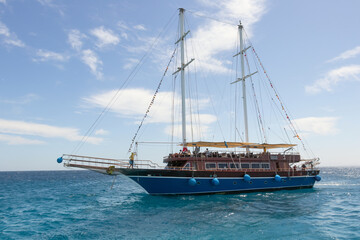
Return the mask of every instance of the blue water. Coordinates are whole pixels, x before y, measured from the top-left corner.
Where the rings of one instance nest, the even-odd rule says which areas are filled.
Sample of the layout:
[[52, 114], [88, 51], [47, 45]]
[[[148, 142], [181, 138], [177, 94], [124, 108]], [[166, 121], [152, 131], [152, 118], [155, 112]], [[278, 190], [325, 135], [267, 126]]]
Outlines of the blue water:
[[321, 174], [323, 180], [312, 189], [230, 195], [182, 196], [165, 197], [148, 195], [137, 185], [126, 177], [118, 176], [112, 189], [113, 177], [87, 171], [19, 172], [0, 172], [0, 239], [317, 239], [360, 239], [360, 168], [323, 168]]

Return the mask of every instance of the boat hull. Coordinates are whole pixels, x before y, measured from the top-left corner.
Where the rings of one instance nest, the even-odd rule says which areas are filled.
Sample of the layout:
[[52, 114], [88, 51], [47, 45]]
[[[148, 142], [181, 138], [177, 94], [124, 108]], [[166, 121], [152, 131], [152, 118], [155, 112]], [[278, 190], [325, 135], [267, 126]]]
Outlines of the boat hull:
[[315, 176], [305, 176], [283, 177], [282, 176], [281, 181], [276, 181], [274, 177], [260, 177], [252, 178], [249, 182], [245, 181], [243, 177], [231, 178], [217, 178], [219, 184], [215, 185], [212, 177], [204, 177], [194, 178], [196, 182], [187, 177], [175, 177], [153, 176], [127, 176], [134, 181], [147, 191], [149, 194], [156, 195], [172, 195], [203, 194], [236, 193], [258, 191], [271, 191], [287, 189], [312, 188], [315, 182]]
[[[252, 171], [248, 172], [244, 171], [192, 171], [161, 169], [157, 169], [117, 168], [113, 171], [109, 172], [108, 168], [104, 167], [84, 166], [71, 163], [66, 166], [73, 167], [84, 168], [105, 174], [112, 175], [117, 175], [121, 174], [127, 176], [141, 186], [144, 190], [153, 195], [173, 195], [231, 193], [236, 193], [258, 191], [272, 191], [288, 189], [312, 188], [316, 180], [320, 181], [319, 175], [319, 170], [308, 170], [292, 172], [286, 171], [279, 172], [267, 171]], [[244, 179], [247, 174], [249, 179]]]

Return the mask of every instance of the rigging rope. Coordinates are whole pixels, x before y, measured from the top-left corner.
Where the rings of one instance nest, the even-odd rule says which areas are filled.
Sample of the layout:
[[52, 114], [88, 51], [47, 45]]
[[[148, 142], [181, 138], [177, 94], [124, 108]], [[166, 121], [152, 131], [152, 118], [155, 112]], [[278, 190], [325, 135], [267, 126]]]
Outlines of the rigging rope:
[[[262, 130], [262, 132], [264, 139], [265, 144], [267, 141], [266, 135], [263, 122], [262, 119], [260, 110], [259, 106], [255, 89], [255, 86], [251, 74], [250, 77], [251, 85], [253, 92], [253, 94], [255, 102], [255, 108], [257, 112], [258, 116], [258, 124], [260, 129], [260, 135]], [[247, 67], [250, 74], [250, 67], [247, 56], [248, 55], [244, 54], [245, 59], [247, 64]], [[261, 129], [260, 127], [261, 125]]]
[[78, 152], [95, 130], [100, 123], [104, 117], [110, 110], [112, 106], [117, 100], [119, 98], [119, 94], [123, 88], [125, 88], [135, 77], [140, 68], [144, 63], [146, 58], [148, 57], [150, 53], [160, 40], [165, 31], [173, 20], [174, 16], [175, 16], [177, 11], [175, 11], [169, 20], [163, 28], [162, 30], [146, 52], [141, 58], [137, 64], [130, 73], [126, 79], [123, 83], [117, 90], [116, 92], [108, 103], [88, 129], [82, 138], [80, 142], [76, 145], [71, 154], [76, 154], [74, 153]]
[[[195, 87], [196, 105], [196, 116], [194, 117], [195, 125], [197, 120], [197, 127], [198, 125], [197, 131], [198, 137], [200, 141], [202, 137], [201, 124], [200, 117], [199, 102], [199, 98], [197, 82], [197, 72], [196, 63], [195, 61], [193, 65], [194, 67], [194, 79]], [[195, 46], [195, 44], [193, 42], [193, 37], [191, 32], [190, 31], [190, 35], [192, 38], [190, 38], [190, 43], [193, 45], [191, 46]], [[187, 25], [188, 29], [191, 29], [186, 17], [185, 15], [185, 22]], [[196, 56], [194, 47], [191, 47], [193, 56]], [[190, 112], [191, 114], [193, 113], [191, 112]], [[191, 102], [191, 97], [190, 100]]]
[[253, 45], [251, 45], [251, 47], [266, 77], [270, 85], [274, 92], [276, 97], [278, 100], [280, 104], [281, 108], [285, 114], [286, 118], [288, 121], [290, 125], [290, 128], [293, 132], [296, 138], [297, 137], [299, 139], [304, 149], [306, 150], [305, 146], [296, 129], [287, 112], [273, 84], [264, 67]]
[[128, 153], [130, 153], [135, 140], [144, 122], [147, 117], [150, 110], [150, 109], [154, 103], [155, 99], [160, 88], [164, 78], [168, 70], [169, 66], [171, 63], [174, 57], [176, 52], [176, 48], [175, 48], [171, 57], [169, 61], [162, 77], [155, 92], [151, 101], [143, 118], [140, 124], [139, 125], [137, 130], [133, 138], [129, 148], [128, 151]]

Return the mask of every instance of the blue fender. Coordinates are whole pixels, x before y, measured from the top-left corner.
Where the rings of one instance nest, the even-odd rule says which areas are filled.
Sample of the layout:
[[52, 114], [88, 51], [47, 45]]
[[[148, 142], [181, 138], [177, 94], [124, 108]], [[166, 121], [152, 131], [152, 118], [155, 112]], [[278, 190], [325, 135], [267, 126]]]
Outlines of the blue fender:
[[276, 174], [275, 177], [275, 181], [277, 182], [281, 182], [281, 178], [280, 175]]
[[214, 186], [218, 186], [220, 183], [219, 179], [217, 178], [213, 178], [211, 182]]
[[188, 184], [191, 186], [195, 186], [197, 182], [194, 178], [190, 178], [188, 181]]
[[60, 157], [58, 159], [57, 157], [57, 162], [60, 163], [62, 163], [63, 159], [64, 158]]
[[321, 181], [321, 176], [317, 175], [315, 177], [316, 182], [317, 181]]
[[244, 181], [246, 182], [250, 182], [251, 180], [251, 179], [250, 175], [246, 174], [244, 176]]

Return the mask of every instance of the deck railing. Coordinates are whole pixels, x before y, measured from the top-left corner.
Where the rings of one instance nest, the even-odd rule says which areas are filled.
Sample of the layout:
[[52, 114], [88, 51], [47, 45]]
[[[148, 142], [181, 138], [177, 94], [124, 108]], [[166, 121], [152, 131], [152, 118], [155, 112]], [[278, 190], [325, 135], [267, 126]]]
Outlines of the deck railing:
[[[116, 168], [129, 168], [130, 164], [128, 159], [116, 159], [104, 158], [85, 156], [65, 154], [62, 156], [64, 163], [65, 166], [71, 167], [71, 165], [79, 165], [85, 168], [110, 168], [108, 167], [113, 166]], [[164, 167], [159, 165], [155, 163], [150, 160], [135, 160], [133, 166], [133, 168], [144, 169], [163, 169]]]
[[[107, 169], [111, 166], [114, 166], [116, 168], [130, 168], [129, 159], [119, 159], [103, 158], [75, 155], [65, 154], [62, 156], [64, 163], [64, 165], [68, 167], [72, 167], [72, 166], [90, 169], [94, 168], [101, 169]], [[314, 168], [309, 167], [303, 168], [280, 168], [276, 169], [256, 168], [225, 168], [197, 169], [193, 167], [168, 167], [162, 166], [149, 160], [134, 160], [133, 168], [138, 169], [159, 169], [174, 170], [195, 171], [199, 170], [212, 171], [236, 171], [261, 172], [267, 171], [272, 172], [276, 171], [281, 172], [298, 172], [312, 170], [317, 170]]]
[[[176, 153], [170, 154], [167, 156], [163, 157], [164, 160], [170, 158], [174, 159], [179, 158], [187, 158], [191, 157], [191, 158], [195, 157], [200, 158], [210, 158], [208, 159], [215, 158], [232, 158], [236, 159], [249, 158], [262, 158], [265, 156], [292, 156], [296, 155], [300, 156], [301, 155], [297, 152], [276, 153], [273, 152], [269, 153], [252, 153], [248, 154], [241, 152], [224, 152], [212, 151], [207, 153], [203, 152], [197, 153], [198, 154], [188, 152], [184, 153]], [[278, 160], [276, 159], [270, 159], [273, 160]]]

